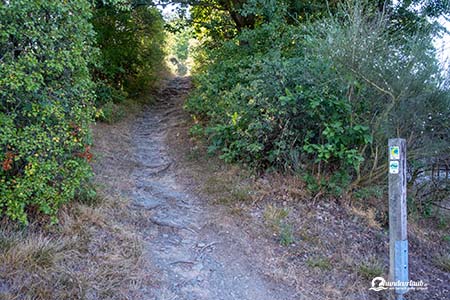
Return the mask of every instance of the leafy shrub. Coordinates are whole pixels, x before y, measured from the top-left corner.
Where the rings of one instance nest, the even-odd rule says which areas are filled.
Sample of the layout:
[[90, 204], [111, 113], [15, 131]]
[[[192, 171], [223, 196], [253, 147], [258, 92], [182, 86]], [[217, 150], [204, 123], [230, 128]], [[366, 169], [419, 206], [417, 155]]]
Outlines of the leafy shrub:
[[70, 0], [62, 2], [57, 0], [37, 1], [14, 0], [0, 3], [0, 156], [3, 164], [0, 170], [0, 214], [27, 224], [27, 213], [43, 213], [51, 216], [54, 222], [58, 208], [64, 203], [73, 198], [80, 185], [90, 177], [91, 169], [87, 162], [91, 157], [89, 150], [89, 127], [93, 114], [91, 101], [93, 97], [93, 87], [88, 68], [93, 50], [90, 42], [94, 37], [93, 29], [89, 22], [91, 15], [90, 1], [84, 0]]
[[114, 88], [110, 85], [103, 81], [98, 81], [96, 84], [96, 100], [97, 98], [96, 104], [100, 106], [110, 103], [121, 103], [126, 99], [127, 95], [127, 93]]
[[113, 102], [107, 102], [107, 103], [103, 105], [97, 114], [97, 119], [103, 122], [110, 124], [116, 123], [117, 122], [124, 118], [125, 114], [124, 108], [118, 105]]
[[[220, 150], [224, 159], [228, 161], [241, 160], [253, 165], [264, 168], [272, 166], [283, 169], [298, 169], [301, 161], [310, 160], [319, 164], [323, 162], [340, 167], [357, 167], [362, 160], [358, 147], [372, 140], [367, 126], [352, 123], [352, 111], [341, 85], [315, 84], [313, 76], [325, 75], [331, 78], [337, 74], [330, 64], [323, 64], [307, 58], [302, 53], [306, 43], [290, 38], [301, 35], [301, 30], [293, 26], [267, 24], [256, 30], [244, 32], [240, 38], [249, 41], [255, 41], [244, 48], [234, 41], [227, 42], [223, 47], [211, 53], [212, 66], [204, 73], [197, 77], [197, 90], [187, 104], [187, 108], [201, 119], [207, 120], [211, 144], [210, 151]], [[273, 48], [268, 45], [278, 45]]]
[[[358, 1], [353, 1], [333, 16], [308, 23], [291, 25], [275, 14], [284, 12], [282, 8], [273, 11], [264, 8], [263, 2], [259, 1], [258, 9], [264, 11], [265, 21], [252, 30], [243, 30], [236, 38], [223, 42], [221, 46], [211, 50], [204, 47], [202, 54], [205, 64], [195, 79], [197, 88], [187, 103], [187, 108], [205, 127], [211, 152], [220, 152], [222, 158], [228, 161], [239, 161], [262, 169], [273, 168], [289, 171], [309, 170], [318, 180], [317, 189], [322, 188], [321, 177], [331, 185], [335, 194], [340, 192], [340, 186], [368, 185], [386, 177], [386, 144], [388, 138], [400, 136], [408, 139], [408, 160], [419, 162], [428, 155], [438, 156], [448, 152], [450, 103], [449, 82], [438, 65], [429, 32], [411, 31], [395, 28], [385, 16]], [[348, 175], [342, 182], [326, 180], [336, 171]], [[248, 5], [246, 14], [259, 13]]]
[[[100, 61], [93, 69], [94, 80], [100, 84], [100, 90], [107, 92], [98, 94], [98, 103], [102, 105], [108, 102], [116, 100], [115, 96], [123, 97], [119, 94], [134, 96], [139, 93], [158, 78], [158, 72], [162, 69], [164, 54], [163, 50], [164, 42], [164, 31], [162, 17], [157, 9], [148, 5], [133, 5], [122, 7], [122, 3], [97, 1], [92, 21], [96, 32], [97, 45], [100, 49]], [[104, 90], [106, 84], [113, 91]]]

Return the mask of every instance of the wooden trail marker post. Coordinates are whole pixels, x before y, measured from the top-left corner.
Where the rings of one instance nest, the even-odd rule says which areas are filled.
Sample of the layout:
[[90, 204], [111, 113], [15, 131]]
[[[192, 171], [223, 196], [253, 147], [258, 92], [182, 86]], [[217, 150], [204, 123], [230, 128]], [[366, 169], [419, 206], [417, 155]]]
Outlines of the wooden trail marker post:
[[[405, 283], [408, 282], [408, 252], [407, 229], [406, 189], [406, 140], [397, 138], [395, 139], [389, 139], [388, 145], [389, 157], [389, 211], [390, 265], [390, 281]], [[397, 300], [405, 299], [402, 297], [408, 290], [408, 286], [402, 286], [396, 285], [395, 292]]]

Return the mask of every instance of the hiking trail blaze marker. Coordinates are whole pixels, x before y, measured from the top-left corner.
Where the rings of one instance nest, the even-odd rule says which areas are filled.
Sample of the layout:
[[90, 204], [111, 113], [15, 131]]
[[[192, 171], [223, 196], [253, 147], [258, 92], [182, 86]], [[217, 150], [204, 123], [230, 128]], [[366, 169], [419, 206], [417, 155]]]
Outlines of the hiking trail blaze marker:
[[[406, 141], [403, 139], [396, 139], [389, 139], [388, 145], [389, 157], [389, 210], [390, 264], [390, 281], [408, 282], [408, 252], [407, 229], [406, 191]], [[403, 296], [408, 290], [408, 286], [399, 286], [395, 288], [396, 298], [399, 300], [404, 299]]]
[[390, 146], [390, 160], [399, 160], [400, 156], [400, 147], [398, 146]]

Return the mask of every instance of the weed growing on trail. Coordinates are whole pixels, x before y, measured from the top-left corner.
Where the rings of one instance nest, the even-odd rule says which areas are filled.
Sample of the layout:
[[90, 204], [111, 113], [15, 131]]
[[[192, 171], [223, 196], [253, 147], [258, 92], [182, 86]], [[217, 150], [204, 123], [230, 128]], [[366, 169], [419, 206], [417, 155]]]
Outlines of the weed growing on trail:
[[95, 207], [101, 204], [104, 199], [98, 194], [97, 190], [97, 186], [95, 185], [91, 182], [86, 182], [78, 192], [76, 195], [75, 200], [79, 203], [84, 204], [88, 206]]
[[120, 104], [116, 104], [112, 102], [108, 102], [101, 108], [98, 114], [98, 118], [99, 120], [108, 124], [112, 124], [117, 122], [124, 118], [125, 114]]
[[435, 265], [441, 269], [446, 272], [450, 272], [450, 254], [446, 253], [448, 254], [440, 254], [435, 257], [433, 261]]
[[284, 208], [278, 208], [272, 205], [268, 205], [264, 212], [264, 219], [266, 223], [269, 227], [279, 238], [280, 244], [284, 246], [289, 246], [295, 242], [294, 231], [294, 227], [285, 220], [289, 214], [288, 210]]
[[188, 160], [195, 161], [199, 161], [201, 157], [203, 154], [199, 147], [195, 146], [190, 148], [189, 147], [189, 151], [187, 155]]
[[440, 216], [438, 219], [438, 225], [437, 223], [438, 229], [445, 231], [446, 229], [447, 233], [450, 229], [450, 217], [448, 216]]
[[194, 124], [189, 130], [189, 134], [193, 137], [202, 137], [204, 135], [204, 131], [201, 125], [197, 124]]
[[306, 262], [307, 266], [311, 268], [317, 268], [324, 271], [333, 269], [332, 268], [332, 264], [331, 262], [328, 258], [322, 257], [316, 257], [312, 258], [309, 258]]
[[280, 237], [280, 241], [281, 245], [286, 246], [288, 246], [294, 243], [295, 241], [294, 235], [293, 232], [293, 226], [290, 224], [283, 223], [281, 226]]
[[245, 185], [241, 183], [239, 177], [227, 176], [222, 177], [210, 176], [206, 181], [204, 186], [203, 191], [209, 195], [215, 197], [215, 203], [225, 205], [229, 205], [249, 201], [252, 199], [252, 190]]
[[279, 208], [272, 205], [268, 205], [265, 210], [264, 213], [264, 218], [265, 222], [269, 225], [269, 227], [275, 231], [280, 231], [280, 227], [289, 214], [288, 210], [284, 208]]
[[384, 269], [381, 263], [375, 258], [370, 258], [357, 266], [357, 273], [362, 277], [368, 280], [370, 280], [374, 278], [375, 277], [380, 276], [384, 273]]
[[447, 235], [443, 237], [443, 241], [447, 241], [446, 242], [450, 243], [450, 235]]
[[318, 235], [312, 234], [309, 230], [305, 229], [300, 229], [298, 234], [299, 234], [301, 240], [313, 246], [320, 246], [320, 239]]
[[241, 202], [243, 202], [251, 200], [251, 191], [249, 188], [243, 187], [236, 187], [232, 189], [231, 194], [232, 197], [234, 201]]

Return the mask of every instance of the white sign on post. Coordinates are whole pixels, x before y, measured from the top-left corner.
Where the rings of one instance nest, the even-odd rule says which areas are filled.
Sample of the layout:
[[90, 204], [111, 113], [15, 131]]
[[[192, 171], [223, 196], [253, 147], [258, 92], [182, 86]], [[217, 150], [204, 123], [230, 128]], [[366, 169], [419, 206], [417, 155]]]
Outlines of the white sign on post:
[[390, 160], [399, 160], [400, 158], [400, 151], [399, 146], [391, 146], [390, 149]]
[[397, 161], [390, 161], [389, 166], [389, 173], [392, 174], [398, 174], [399, 172], [399, 162]]

